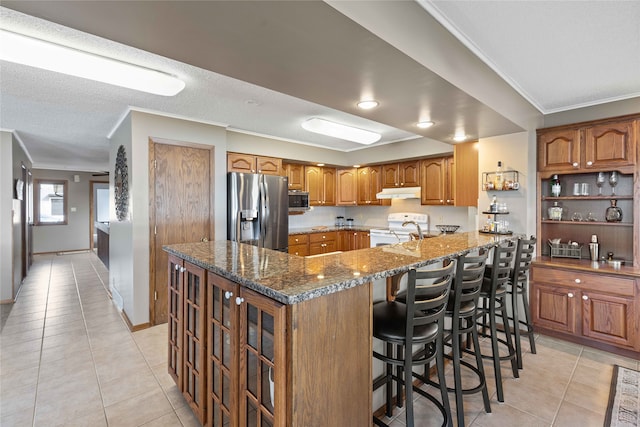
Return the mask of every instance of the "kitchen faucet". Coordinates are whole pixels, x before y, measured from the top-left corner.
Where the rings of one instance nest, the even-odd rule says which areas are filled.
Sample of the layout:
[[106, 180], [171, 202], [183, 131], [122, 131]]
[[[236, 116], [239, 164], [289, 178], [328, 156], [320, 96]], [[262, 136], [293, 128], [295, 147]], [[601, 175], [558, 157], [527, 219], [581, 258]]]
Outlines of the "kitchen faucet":
[[404, 227], [409, 224], [412, 224], [416, 226], [419, 240], [423, 240], [423, 234], [420, 226], [416, 221], [410, 220], [411, 221], [407, 221], [403, 222], [402, 227]]

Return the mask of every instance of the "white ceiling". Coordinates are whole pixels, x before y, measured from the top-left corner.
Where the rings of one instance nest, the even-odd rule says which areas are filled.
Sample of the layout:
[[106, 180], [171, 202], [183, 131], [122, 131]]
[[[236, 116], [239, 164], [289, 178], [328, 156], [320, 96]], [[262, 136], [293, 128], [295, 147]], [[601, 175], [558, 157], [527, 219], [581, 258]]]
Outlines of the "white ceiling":
[[[333, 2], [162, 2], [81, 2], [66, 1], [24, 2], [8, 0], [0, 10], [0, 27], [176, 74], [187, 82], [186, 90], [172, 98], [156, 96], [8, 63], [0, 62], [0, 129], [14, 130], [32, 156], [34, 167], [82, 170], [102, 170], [108, 168], [108, 136], [130, 107], [227, 126], [231, 129], [344, 151], [361, 149], [358, 144], [310, 134], [299, 126], [307, 117], [321, 117], [383, 133], [381, 144], [421, 137], [450, 143], [455, 130], [462, 126], [473, 139], [523, 130], [505, 111], [441, 75], [440, 70], [428, 70], [419, 54], [411, 54], [392, 37], [381, 38], [381, 32], [346, 17], [343, 7], [366, 6], [369, 11], [384, 7], [420, 13], [421, 25], [435, 17], [543, 114], [640, 95], [640, 2], [515, 1], [511, 2], [425, 2], [413, 3], [373, 2], [359, 5]], [[371, 112], [358, 111], [354, 105], [359, 97], [371, 93], [381, 101], [381, 107]], [[426, 115], [438, 124], [427, 131], [414, 128], [414, 122]], [[392, 32], [409, 31], [409, 25], [387, 14]], [[428, 57], [428, 40], [412, 40]]]

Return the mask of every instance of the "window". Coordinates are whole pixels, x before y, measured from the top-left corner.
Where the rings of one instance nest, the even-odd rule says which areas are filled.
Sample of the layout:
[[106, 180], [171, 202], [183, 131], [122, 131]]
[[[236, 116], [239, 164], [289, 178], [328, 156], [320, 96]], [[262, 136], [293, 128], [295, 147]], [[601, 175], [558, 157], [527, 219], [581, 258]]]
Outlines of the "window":
[[64, 180], [50, 180], [40, 179], [35, 181], [35, 200], [36, 218], [35, 225], [67, 225], [67, 185], [68, 181]]

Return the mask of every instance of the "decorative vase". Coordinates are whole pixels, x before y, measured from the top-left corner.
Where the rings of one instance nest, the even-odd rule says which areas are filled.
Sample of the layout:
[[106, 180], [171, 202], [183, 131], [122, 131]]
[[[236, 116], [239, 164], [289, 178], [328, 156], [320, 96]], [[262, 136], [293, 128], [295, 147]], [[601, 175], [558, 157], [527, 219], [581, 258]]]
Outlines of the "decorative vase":
[[607, 222], [619, 222], [623, 219], [623, 214], [621, 208], [616, 206], [617, 202], [614, 198], [611, 201], [611, 206], [606, 209], [606, 212], [605, 217]]

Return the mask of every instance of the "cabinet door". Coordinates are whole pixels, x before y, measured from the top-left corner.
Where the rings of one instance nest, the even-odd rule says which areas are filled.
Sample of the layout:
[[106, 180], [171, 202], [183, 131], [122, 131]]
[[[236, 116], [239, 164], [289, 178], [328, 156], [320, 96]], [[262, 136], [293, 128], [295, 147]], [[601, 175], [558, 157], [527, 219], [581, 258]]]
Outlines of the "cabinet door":
[[600, 170], [624, 166], [633, 166], [636, 162], [636, 139], [634, 123], [632, 120], [625, 122], [604, 124], [590, 127], [585, 129], [585, 168], [591, 168]]
[[455, 205], [455, 199], [456, 177], [456, 171], [454, 157], [449, 157], [445, 159], [445, 177], [444, 182], [445, 188], [444, 192], [445, 198], [445, 203], [448, 205]]
[[291, 190], [297, 190], [302, 191], [305, 187], [305, 180], [304, 165], [296, 164], [286, 164], [286, 172], [288, 179], [288, 188]]
[[445, 190], [446, 164], [444, 158], [434, 158], [421, 161], [421, 204], [426, 205], [441, 205], [445, 204]]
[[[330, 206], [334, 206], [336, 203], [336, 168], [322, 168], [322, 178], [324, 195], [323, 198], [323, 205]], [[355, 181], [354, 184], [355, 187]]]
[[309, 204], [312, 206], [317, 206], [321, 205], [324, 200], [322, 176], [322, 172], [321, 168], [313, 166], [305, 166], [305, 189], [309, 194]]
[[478, 151], [478, 142], [473, 141], [454, 145], [454, 157], [449, 159], [452, 163], [455, 159], [455, 164], [451, 166], [451, 185], [452, 191], [449, 196], [454, 202], [455, 206], [471, 206], [476, 207], [478, 203], [479, 180]]
[[358, 232], [358, 244], [356, 249], [360, 249], [369, 248], [370, 246], [370, 233], [368, 232]]
[[542, 132], [538, 134], [538, 171], [572, 171], [580, 168], [580, 131], [576, 129]]
[[182, 345], [183, 335], [182, 331], [183, 327], [182, 323], [183, 315], [183, 269], [183, 260], [170, 254], [168, 257], [168, 372], [180, 389], [182, 389]]
[[569, 288], [558, 286], [550, 286], [536, 283], [532, 283], [532, 294], [531, 298], [532, 306], [532, 315], [534, 324], [543, 327], [564, 332], [572, 333], [576, 333], [576, 310], [577, 292]]
[[608, 342], [620, 346], [624, 346], [632, 349], [638, 346], [636, 342], [636, 318], [633, 297], [625, 297], [608, 295], [587, 291], [583, 291], [582, 297], [583, 335], [604, 342]]
[[399, 164], [400, 186], [409, 187], [413, 187], [420, 186], [420, 161], [410, 161], [408, 162], [404, 162]]
[[394, 163], [392, 164], [388, 164], [382, 165], [382, 184], [383, 188], [394, 188], [400, 186], [399, 175], [399, 163]]
[[238, 285], [209, 271], [208, 276], [208, 309], [207, 318], [208, 322], [207, 375], [207, 417], [209, 426], [219, 426], [236, 425], [239, 407], [237, 396], [238, 392], [238, 361], [239, 311], [235, 301], [239, 289]]
[[353, 206], [357, 204], [358, 192], [358, 188], [357, 181], [358, 177], [356, 168], [352, 168], [348, 169], [342, 169], [337, 171], [337, 205], [349, 206]]
[[[367, 205], [371, 204], [372, 190], [372, 183], [370, 169], [369, 167], [357, 168], [357, 205]], [[374, 199], [376, 194], [373, 194]]]
[[256, 173], [256, 161], [255, 156], [245, 154], [237, 153], [227, 153], [227, 172], [235, 172]]
[[242, 287], [240, 294], [241, 299], [240, 310], [240, 335], [239, 340], [240, 358], [240, 409], [239, 426], [248, 426], [285, 425], [286, 409], [286, 343], [285, 334], [286, 306]]
[[256, 159], [256, 168], [258, 173], [273, 175], [282, 175], [282, 159], [278, 158], [268, 157], [264, 157], [258, 156]]
[[205, 365], [206, 351], [206, 340], [205, 331], [206, 277], [205, 270], [189, 263], [185, 262], [183, 305], [184, 314], [183, 361], [183, 394], [189, 405], [200, 422], [204, 424], [206, 391]]
[[350, 231], [344, 230], [342, 230], [337, 232], [337, 244], [336, 246], [338, 251], [346, 251], [350, 250], [349, 245]]
[[297, 244], [295, 245], [289, 245], [288, 253], [293, 255], [300, 256], [308, 256], [309, 254], [309, 248], [308, 244]]

